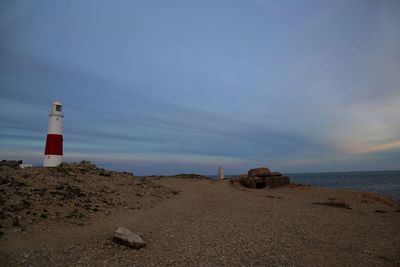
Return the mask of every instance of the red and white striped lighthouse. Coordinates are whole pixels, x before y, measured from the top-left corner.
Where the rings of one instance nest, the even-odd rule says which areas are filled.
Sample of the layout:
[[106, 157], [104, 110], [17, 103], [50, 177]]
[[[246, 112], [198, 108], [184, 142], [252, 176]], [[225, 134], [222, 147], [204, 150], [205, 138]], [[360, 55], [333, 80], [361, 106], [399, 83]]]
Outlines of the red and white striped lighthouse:
[[53, 167], [57, 166], [61, 163], [63, 152], [63, 147], [62, 124], [63, 117], [62, 108], [62, 104], [58, 101], [53, 101], [51, 109], [49, 116], [49, 123], [45, 149], [45, 155], [43, 163], [43, 167]]

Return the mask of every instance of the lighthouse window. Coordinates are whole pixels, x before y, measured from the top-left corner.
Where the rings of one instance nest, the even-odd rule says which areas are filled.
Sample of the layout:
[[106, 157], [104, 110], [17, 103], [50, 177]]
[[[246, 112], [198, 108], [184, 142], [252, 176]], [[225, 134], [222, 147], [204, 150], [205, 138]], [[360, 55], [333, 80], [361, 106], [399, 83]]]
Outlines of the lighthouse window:
[[56, 105], [56, 111], [61, 112], [61, 110], [62, 106], [60, 105]]

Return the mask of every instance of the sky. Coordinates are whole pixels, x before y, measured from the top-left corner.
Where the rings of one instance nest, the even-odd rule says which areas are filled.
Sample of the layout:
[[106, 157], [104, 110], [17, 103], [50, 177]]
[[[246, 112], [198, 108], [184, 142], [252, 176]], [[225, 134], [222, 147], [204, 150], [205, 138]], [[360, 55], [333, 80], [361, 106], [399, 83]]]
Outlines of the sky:
[[154, 1], [4, 0], [0, 2], [0, 159], [23, 159], [25, 163], [42, 164], [50, 108], [53, 101], [58, 99], [63, 105], [64, 161], [90, 160], [104, 168], [131, 171], [138, 175], [187, 173], [216, 174], [219, 165], [223, 166], [226, 174], [244, 173], [250, 168], [264, 166], [283, 173], [304, 172], [400, 170], [400, 0], [275, 1], [252, 0]]

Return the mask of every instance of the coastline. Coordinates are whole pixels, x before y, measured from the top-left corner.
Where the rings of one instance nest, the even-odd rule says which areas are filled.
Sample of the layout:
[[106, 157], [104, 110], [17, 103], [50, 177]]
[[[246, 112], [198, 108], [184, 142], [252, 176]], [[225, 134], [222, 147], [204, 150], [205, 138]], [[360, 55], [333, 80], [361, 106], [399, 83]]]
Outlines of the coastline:
[[[4, 234], [0, 239], [0, 263], [8, 266], [31, 265], [35, 266], [50, 265], [101, 265], [106, 266], [155, 265], [159, 266], [216, 265], [312, 266], [332, 266], [355, 265], [371, 266], [400, 264], [400, 256], [398, 250], [400, 246], [400, 204], [375, 194], [349, 190], [331, 189], [306, 186], [288, 186], [272, 189], [250, 189], [229, 181], [213, 181], [206, 178], [182, 175], [175, 177], [135, 177], [128, 173], [112, 172], [96, 168], [68, 166], [63, 169], [42, 170], [42, 169], [0, 171], [1, 175], [9, 180], [9, 184], [3, 182], [1, 188], [14, 185], [15, 189], [5, 202], [4, 207], [9, 206], [12, 200], [14, 204], [27, 198], [31, 207], [15, 211], [18, 216], [22, 216], [20, 226], [9, 226], [2, 221]], [[34, 211], [41, 199], [46, 199], [47, 192], [40, 199], [28, 194], [24, 196], [23, 192], [34, 192], [35, 180], [40, 180], [43, 187], [58, 186], [69, 181], [70, 188], [79, 187], [83, 197], [64, 195], [53, 203], [48, 203], [48, 217], [39, 219], [27, 224], [23, 222], [27, 210]], [[139, 250], [133, 250], [112, 242], [112, 232], [121, 225], [141, 233], [147, 245]], [[87, 199], [100, 206], [98, 212], [88, 209], [82, 218], [52, 217], [52, 205], [61, 202], [66, 210], [72, 205], [81, 212], [79, 203], [84, 203]], [[101, 207], [96, 198], [101, 201], [105, 195], [112, 205], [105, 203]], [[48, 196], [61, 196], [55, 193]], [[26, 183], [19, 187], [17, 183]], [[60, 192], [67, 192], [64, 187]]]

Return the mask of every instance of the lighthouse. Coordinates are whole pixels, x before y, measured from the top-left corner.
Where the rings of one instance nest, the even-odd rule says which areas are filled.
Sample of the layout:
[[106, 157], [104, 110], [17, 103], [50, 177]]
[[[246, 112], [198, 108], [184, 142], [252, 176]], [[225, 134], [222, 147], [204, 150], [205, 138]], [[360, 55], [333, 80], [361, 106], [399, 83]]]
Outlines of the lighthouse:
[[43, 164], [44, 167], [53, 167], [57, 166], [61, 163], [63, 152], [63, 147], [62, 124], [63, 117], [62, 108], [62, 104], [58, 101], [53, 101], [51, 109], [49, 116], [49, 120], [48, 131], [46, 140], [45, 153]]

